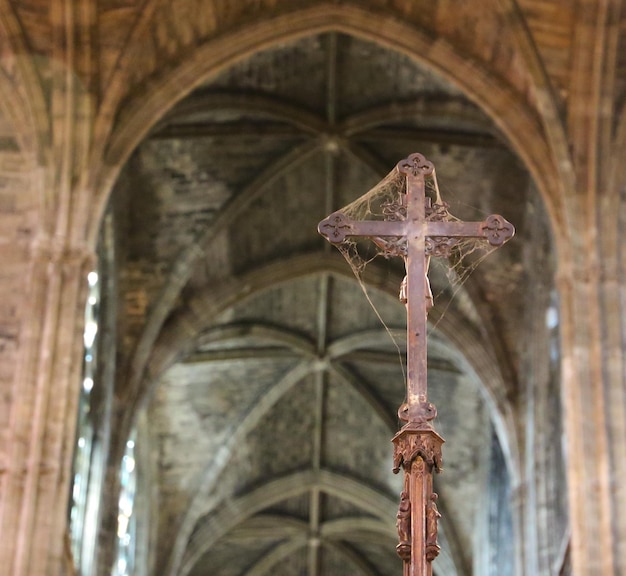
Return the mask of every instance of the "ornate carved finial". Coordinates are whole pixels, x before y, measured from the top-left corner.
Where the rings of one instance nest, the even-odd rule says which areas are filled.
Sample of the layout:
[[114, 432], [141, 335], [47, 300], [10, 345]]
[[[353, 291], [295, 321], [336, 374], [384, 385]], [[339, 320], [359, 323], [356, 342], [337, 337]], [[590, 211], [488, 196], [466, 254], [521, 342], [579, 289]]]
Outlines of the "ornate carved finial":
[[415, 153], [410, 155], [405, 159], [401, 161], [397, 164], [397, 170], [403, 174], [417, 176], [418, 174], [431, 175], [434, 170], [434, 165], [421, 154]]
[[499, 246], [503, 244], [514, 235], [515, 231], [513, 225], [500, 215], [492, 214], [486, 218], [481, 228], [482, 233], [491, 246]]
[[407, 424], [396, 434], [392, 440], [394, 447], [393, 466], [392, 471], [397, 474], [402, 468], [406, 471], [410, 471], [413, 461], [420, 457], [429, 468], [439, 472], [442, 467], [442, 462], [441, 445], [444, 441], [432, 428], [428, 422], [416, 423], [412, 421]]
[[343, 213], [338, 211], [333, 213], [318, 224], [318, 232], [332, 244], [339, 244], [343, 243], [346, 237], [352, 230], [352, 226], [349, 220]]

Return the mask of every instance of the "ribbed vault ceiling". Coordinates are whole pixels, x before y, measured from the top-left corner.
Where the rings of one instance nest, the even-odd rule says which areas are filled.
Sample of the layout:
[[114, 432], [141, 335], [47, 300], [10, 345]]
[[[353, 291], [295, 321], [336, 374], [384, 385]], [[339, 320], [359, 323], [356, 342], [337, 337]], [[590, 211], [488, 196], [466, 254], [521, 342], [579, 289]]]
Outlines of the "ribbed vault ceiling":
[[[443, 194], [455, 215], [472, 220], [497, 211], [516, 224], [518, 238], [480, 265], [462, 286], [436, 265], [431, 273], [435, 300], [429, 356], [430, 396], [440, 409], [436, 426], [445, 438], [445, 473], [436, 479], [441, 503], [443, 552], [435, 567], [439, 576], [471, 573], [474, 519], [485, 490], [487, 460], [494, 425], [507, 445], [509, 399], [516, 393], [516, 364], [528, 278], [521, 268], [529, 207], [540, 206], [527, 174], [489, 120], [454, 87], [407, 57], [341, 34], [323, 34], [263, 51], [205, 83], [170, 112], [135, 152], [118, 182], [113, 201], [121, 247], [120, 290], [124, 293], [126, 333], [121, 352], [129, 366], [144, 354], [147, 377], [140, 382], [138, 405], [145, 406], [153, 464], [151, 478], [158, 517], [154, 530], [160, 573], [198, 576], [327, 574], [392, 575], [402, 570], [395, 554], [395, 516], [400, 479], [391, 473], [391, 437], [397, 428], [396, 408], [403, 400], [404, 309], [396, 295], [403, 273], [400, 261], [374, 262], [368, 270], [370, 304], [345, 261], [316, 234], [316, 225], [325, 215], [362, 195], [406, 155], [419, 150], [435, 163]], [[396, 338], [395, 345], [378, 314]]]

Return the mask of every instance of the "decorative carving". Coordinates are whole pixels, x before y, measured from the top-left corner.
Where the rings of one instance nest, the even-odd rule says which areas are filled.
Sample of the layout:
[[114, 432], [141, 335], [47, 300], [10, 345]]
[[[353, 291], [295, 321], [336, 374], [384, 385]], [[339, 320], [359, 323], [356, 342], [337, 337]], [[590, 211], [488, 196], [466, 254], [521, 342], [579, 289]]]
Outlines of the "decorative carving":
[[396, 257], [407, 257], [407, 242], [406, 237], [387, 236], [389, 237], [372, 237], [372, 241], [380, 248], [383, 250], [383, 255], [385, 258]]
[[446, 257], [450, 256], [450, 252], [453, 247], [460, 243], [462, 238], [447, 237], [444, 236], [440, 237], [425, 237], [425, 254], [429, 256], [440, 257]]
[[505, 219], [501, 215], [493, 214], [486, 218], [484, 222], [481, 226], [481, 231], [484, 236], [492, 246], [500, 246], [514, 235], [514, 227]]
[[319, 223], [318, 228], [319, 233], [331, 243], [334, 244], [339, 244], [343, 243], [346, 237], [353, 229], [352, 225], [346, 216], [340, 212], [335, 212]]
[[[398, 473], [402, 467], [409, 472], [412, 463], [419, 455], [429, 467], [433, 467], [438, 473], [442, 467], [441, 445], [443, 441], [439, 435], [430, 428], [422, 430], [410, 429], [412, 422], [401, 429], [393, 439], [394, 446], [393, 469], [393, 473]], [[425, 403], [424, 409], [428, 410], [430, 404], [431, 410], [437, 415], [433, 405], [429, 403]]]
[[411, 505], [409, 496], [406, 491], [401, 491], [400, 502], [397, 514], [396, 528], [397, 527], [399, 542], [395, 549], [404, 562], [410, 562], [411, 543]]
[[424, 472], [430, 472], [431, 471], [426, 469], [428, 465], [425, 461], [421, 456], [422, 455], [418, 455], [414, 458], [413, 458], [408, 466], [405, 466], [405, 472], [415, 480], [421, 482], [424, 476]]
[[[406, 219], [407, 211], [405, 197], [403, 198], [401, 203], [390, 201], [386, 202], [381, 205], [383, 215], [385, 216], [385, 220], [390, 221], [401, 221]], [[407, 196], [403, 194], [404, 197]]]
[[438, 510], [436, 503], [438, 499], [438, 494], [433, 492], [430, 496], [430, 498], [426, 505], [426, 557], [427, 561], [431, 562], [439, 555], [440, 547], [437, 542], [438, 530], [438, 519], [442, 517]]
[[445, 202], [432, 204], [431, 205], [430, 198], [426, 198], [425, 209], [425, 214], [426, 220], [431, 221], [447, 221], [450, 217], [449, 210], [449, 204]]
[[403, 174], [417, 176], [418, 174], [431, 175], [434, 170], [434, 165], [421, 154], [417, 153], [413, 153], [397, 164], [397, 170]]
[[[425, 238], [425, 253], [427, 256], [442, 257], [449, 257], [451, 249], [461, 241], [461, 238], [445, 236], [429, 236]], [[450, 220], [449, 205], [446, 202], [431, 204], [430, 198], [426, 198], [425, 209], [425, 217], [427, 221], [434, 222], [443, 222]]]

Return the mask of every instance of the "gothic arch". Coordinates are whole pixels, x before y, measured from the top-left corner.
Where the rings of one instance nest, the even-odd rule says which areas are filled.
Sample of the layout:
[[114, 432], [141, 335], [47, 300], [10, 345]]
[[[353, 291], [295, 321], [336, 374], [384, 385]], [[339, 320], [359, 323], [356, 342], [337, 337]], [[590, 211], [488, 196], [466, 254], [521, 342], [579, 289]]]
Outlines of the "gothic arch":
[[[322, 143], [314, 140], [298, 146], [272, 164], [247, 185], [223, 208], [218, 217], [197, 242], [185, 248], [174, 264], [166, 285], [152, 308], [130, 364], [127, 378], [130, 390], [136, 391], [147, 385], [146, 378], [157, 377], [161, 369], [148, 364], [157, 357], [157, 363], [169, 357], [166, 343], [161, 354], [154, 354], [154, 348], [160, 339], [165, 342], [173, 337], [171, 333], [185, 324], [181, 316], [170, 320], [167, 328], [169, 336], [163, 334], [162, 329], [165, 321], [194, 267], [194, 263], [207, 254], [211, 241], [224, 230], [262, 193], [280, 176], [306, 160], [321, 147]], [[357, 133], [376, 123], [398, 120], [416, 112], [414, 105], [375, 108], [348, 118], [344, 129], [351, 133]], [[287, 121], [301, 126], [306, 131], [314, 133], [318, 137], [323, 137], [325, 125], [323, 121], [312, 114], [303, 114], [301, 109], [293, 107], [288, 115]], [[262, 110], [277, 114], [275, 102], [268, 97], [254, 100]], [[486, 382], [506, 381], [513, 384], [507, 376], [506, 366], [500, 365], [501, 375], [496, 378], [486, 378]], [[332, 261], [332, 269], [343, 275], [347, 269], [339, 257]], [[480, 125], [480, 119], [467, 112], [459, 111], [464, 119]], [[232, 289], [224, 288], [226, 294], [232, 295], [237, 293], [238, 288], [234, 285]], [[222, 94], [211, 100], [225, 107]], [[501, 409], [507, 403], [501, 399], [494, 403]], [[470, 349], [476, 346], [469, 337], [466, 342]], [[190, 314], [189, 322], [195, 322], [194, 313]], [[213, 290], [210, 295], [203, 295], [199, 300], [213, 296]], [[477, 359], [482, 358], [482, 354], [471, 354]], [[375, 172], [375, 168], [367, 163], [367, 167]], [[192, 101], [187, 106], [196, 107]], [[281, 264], [275, 264], [277, 269], [281, 269]], [[483, 363], [484, 367], [488, 367], [489, 361]], [[234, 108], [241, 106], [235, 101]], [[296, 270], [300, 269], [301, 264], [297, 264]], [[510, 392], [505, 391], [503, 398]], [[199, 303], [191, 306], [203, 306]], [[175, 324], [183, 322], [177, 328]], [[396, 290], [390, 287], [391, 293]], [[372, 279], [376, 285], [378, 280]], [[495, 341], [492, 346], [499, 345]], [[181, 112], [177, 109], [174, 114]], [[180, 343], [175, 346], [184, 346]], [[254, 290], [258, 288], [255, 283]]]
[[[311, 356], [307, 342], [301, 341], [294, 344], [291, 334], [286, 331], [266, 331], [263, 326], [252, 326], [253, 332], [267, 335], [270, 342], [287, 342], [298, 354], [303, 356], [299, 363], [269, 390], [251, 410], [240, 423], [233, 423], [232, 431], [227, 434], [227, 441], [220, 446], [219, 453], [212, 460], [211, 465], [205, 468], [194, 491], [195, 495], [188, 507], [177, 532], [177, 548], [185, 545], [199, 517], [199, 512], [202, 508], [207, 495], [212, 492], [221, 475], [230, 463], [233, 451], [271, 410], [289, 391], [306, 377], [320, 369], [319, 360], [315, 356]], [[348, 371], [333, 363], [330, 349], [326, 361], [329, 365], [329, 371], [363, 397], [370, 407], [373, 414], [380, 419], [389, 430], [390, 437], [395, 431], [395, 421], [386, 411], [378, 399], [372, 396], [365, 385], [355, 379]], [[353, 342], [351, 347], [358, 347], [358, 342]], [[344, 353], [348, 352], [347, 347], [341, 347]]]
[[[128, 377], [132, 388], [141, 377], [148, 355], [171, 308], [188, 280], [196, 262], [207, 253], [211, 242], [240, 215], [257, 198], [278, 179], [304, 162], [324, 146], [325, 139], [337, 137], [339, 146], [369, 169], [383, 177], [389, 168], [379, 166], [379, 162], [361, 147], [349, 142], [349, 138], [373, 125], [402, 120], [408, 117], [423, 116], [433, 112], [432, 105], [423, 110], [423, 101], [402, 105], [376, 107], [345, 119], [343, 126], [332, 128], [325, 120], [301, 107], [293, 106], [287, 108], [270, 97], [254, 97], [251, 103], [231, 94], [220, 94], [202, 97], [186, 103], [173, 111], [172, 116], [194, 112], [197, 107], [212, 106], [226, 110], [240, 110], [245, 106], [247, 112], [253, 111], [273, 116], [311, 135], [313, 139], [296, 147], [270, 165], [240, 191], [223, 209], [217, 219], [204, 233], [197, 242], [186, 247], [179, 256], [167, 280], [167, 286], [161, 291], [148, 319], [130, 364]], [[478, 117], [475, 112], [462, 109], [455, 112], [460, 119], [481, 126], [484, 120]]]
[[122, 166], [145, 135], [172, 106], [208, 78], [256, 52], [280, 43], [315, 34], [336, 31], [371, 41], [407, 55], [430, 67], [457, 85], [493, 119], [510, 141], [516, 153], [524, 162], [535, 179], [542, 194], [554, 228], [558, 249], [566, 249], [562, 242], [565, 231], [560, 217], [562, 197], [558, 174], [538, 116], [515, 91], [478, 62], [461, 54], [441, 37], [433, 44], [432, 37], [415, 27], [392, 17], [387, 17], [352, 6], [334, 4], [325, 4], [262, 20], [201, 44], [178, 65], [144, 81], [143, 87], [120, 108], [102, 159], [101, 171], [96, 169], [93, 187], [97, 193], [90, 231], [93, 237], [112, 186]]
[[[207, 468], [194, 491], [196, 496], [190, 504], [177, 532], [179, 536], [171, 561], [179, 555], [197, 520], [197, 510], [229, 461], [231, 451], [284, 394], [307, 375], [318, 369], [318, 362], [328, 362], [329, 370], [362, 395], [390, 430], [390, 436], [394, 430], [394, 421], [367, 394], [360, 383], [350, 378], [337, 362], [341, 357], [374, 337], [374, 333], [359, 334], [359, 338], [349, 337], [337, 340], [329, 345], [326, 359], [316, 357], [310, 342], [287, 331], [266, 328], [262, 326], [227, 326], [206, 330], [217, 313], [274, 286], [302, 277], [326, 274], [352, 279], [351, 271], [339, 254], [328, 255], [313, 253], [269, 264], [236, 280], [228, 280], [222, 285], [196, 294], [178, 314], [171, 318], [156, 344], [141, 388], [128, 414], [129, 418], [138, 411], [165, 370], [195, 346], [198, 336], [208, 337], [210, 342], [241, 336], [243, 331], [282, 344], [293, 350], [302, 360], [278, 382], [245, 419], [227, 435], [229, 439], [214, 459], [220, 465]], [[472, 330], [459, 321], [451, 310], [445, 316], [434, 319], [438, 328], [466, 359], [465, 363], [487, 391], [489, 410], [507, 460], [507, 468], [515, 482], [519, 477], [518, 450], [514, 417], [502, 376], [493, 360], [492, 351], [486, 347]], [[371, 285], [395, 298], [400, 277], [387, 277], [384, 272], [369, 266]]]
[[[441, 38], [432, 46], [430, 38], [415, 27], [390, 17], [386, 26], [380, 27], [380, 16], [354, 7], [334, 4], [321, 6], [261, 21], [242, 31], [205, 42], [176, 67], [146, 81], [146, 92], [138, 94], [126, 103], [119, 112], [117, 127], [112, 131], [106, 153], [106, 166], [100, 175], [98, 209], [102, 210], [110, 187], [126, 159], [151, 127], [174, 105], [202, 81], [254, 53], [278, 43], [322, 32], [338, 31], [372, 41], [403, 53], [431, 67], [457, 84], [490, 115], [509, 138], [537, 181], [551, 213], [559, 212], [558, 181], [540, 123], [534, 111], [508, 86], [474, 61], [469, 61]], [[154, 310], [160, 310], [160, 317], [150, 316], [146, 330], [147, 337], [140, 342], [128, 374], [132, 390], [146, 385], [145, 380], [155, 376], [160, 370], [153, 364], [149, 365], [150, 358], [155, 359], [154, 346], [168, 345], [174, 328], [169, 325], [167, 334], [162, 332], [162, 323], [170, 308], [160, 301]], [[178, 261], [171, 277], [176, 284], [185, 276], [178, 273], [198, 255], [195, 248], [189, 252], [189, 260]], [[316, 146], [306, 146], [296, 152], [297, 158], [291, 158], [282, 165], [287, 166], [313, 152]], [[161, 293], [171, 300], [180, 291], [180, 285], [172, 285]], [[553, 217], [557, 242], [562, 228]], [[493, 403], [500, 409], [509, 404], [500, 398]], [[180, 319], [179, 328], [187, 321]], [[308, 127], [314, 130], [315, 126], [309, 122]], [[511, 455], [511, 463], [517, 459]]]
[[[167, 107], [171, 107], [183, 94], [179, 91], [174, 94], [174, 86], [178, 90], [178, 82], [181, 78], [187, 82], [186, 94], [192, 90], [200, 81], [265, 46], [269, 46], [273, 43], [328, 30], [337, 30], [381, 43], [381, 38], [376, 36], [374, 29], [379, 30], [379, 22], [370, 21], [367, 26], [361, 26], [356, 20], [346, 23], [342, 19], [318, 15], [319, 19], [324, 21], [316, 27], [293, 31], [284, 31], [282, 36], [277, 34], [273, 24], [262, 23], [256, 27], [262, 29], [264, 40], [245, 48], [230, 47], [226, 40], [216, 40], [209, 42], [198, 50], [199, 55], [184, 63], [169, 76], [155, 79], [155, 95], [147, 98], [131, 101], [128, 108], [120, 113], [120, 130], [113, 133], [107, 157], [109, 184], [113, 181], [120, 167], [143, 136], [149, 127], [146, 123], [140, 132], [133, 133], [134, 128], [146, 121], [154, 123]], [[138, 350], [141, 361], [133, 366], [131, 376], [140, 387], [148, 387], [151, 380], [156, 379], [168, 362], [176, 360], [177, 354], [182, 354], [192, 344], [187, 340], [189, 327], [193, 331], [199, 328], [197, 312], [208, 317], [228, 301], [236, 287], [233, 282], [216, 293], [211, 292], [208, 296], [216, 298], [210, 305], [216, 307], [207, 311], [202, 309], [207, 302], [200, 302], [200, 298], [189, 303], [186, 315], [179, 316], [163, 331], [160, 321], [153, 334], [154, 338], [152, 342], [142, 342], [143, 347]], [[536, 167], [531, 170], [536, 178], [541, 178], [540, 186], [543, 190], [548, 189], [556, 190], [555, 180], [550, 168], [551, 162], [538, 122], [529, 106], [520, 102], [514, 92], [498, 81], [496, 92], [501, 91], [502, 100], [494, 97], [491, 110], [492, 116], [499, 112], [498, 106], [502, 106], [512, 123], [505, 131], [513, 141], [517, 143], [516, 150], [525, 149], [525, 160], [529, 165], [529, 157]], [[414, 51], [409, 51], [409, 40], [399, 40], [404, 32], [411, 30], [412, 35], [420, 34], [411, 27], [394, 21], [394, 31], [384, 43], [387, 46], [411, 55], [413, 58], [417, 58]], [[460, 70], [468, 65], [448, 46], [444, 44], [437, 49], [443, 51], [443, 55], [438, 53], [429, 63], [436, 68], [439, 61], [441, 67], [449, 54], [447, 50], [455, 56], [445, 63], [448, 76], [454, 76], [455, 65]], [[501, 418], [505, 422], [499, 430], [508, 430], [508, 436], [514, 434], [509, 402], [503, 385], [497, 393], [494, 403], [498, 411], [509, 411]], [[484, 350], [475, 356], [481, 366], [476, 372], [496, 372], [495, 376], [481, 379], [496, 389], [503, 380], [502, 375], [489, 364], [493, 363], [489, 354]], [[462, 346], [477, 346], [476, 339], [470, 334], [464, 335], [457, 331], [455, 335]], [[472, 97], [479, 102], [488, 91], [483, 87], [476, 86]], [[228, 57], [224, 56], [224, 61], [214, 61], [213, 49], [217, 54], [221, 50], [230, 51]], [[359, 10], [343, 7], [334, 7], [341, 13], [362, 14]], [[159, 358], [159, 352], [167, 350], [172, 344], [176, 350], [169, 356]], [[492, 89], [494, 81], [485, 70], [481, 70], [479, 75], [482, 80], [489, 79]], [[141, 403], [142, 391], [138, 390], [133, 403], [136, 410]], [[104, 178], [100, 201], [102, 209], [105, 201], [106, 178]], [[298, 152], [304, 156], [312, 150], [308, 148]], [[507, 444], [514, 450], [518, 443], [513, 441]], [[288, 17], [282, 17], [276, 20], [291, 22]], [[517, 458], [509, 453], [510, 462], [515, 462]], [[342, 270], [340, 274], [344, 274], [345, 263], [341, 262]], [[522, 118], [513, 117], [512, 109]], [[191, 253], [191, 259], [197, 257], [197, 253]], [[174, 272], [174, 282], [180, 279]], [[525, 144], [540, 142], [539, 146]], [[141, 117], [138, 121], [134, 112]], [[498, 122], [503, 129], [502, 119]], [[474, 83], [473, 77], [467, 82]], [[426, 39], [420, 41], [425, 44]], [[253, 289], [262, 289], [257, 286]]]
[[[272, 286], [302, 277], [323, 273], [352, 278], [349, 268], [339, 254], [312, 253], [272, 263], [251, 272], [241, 278], [228, 280], [213, 289], [196, 294], [168, 323], [167, 327], [161, 332], [149, 357], [143, 377], [138, 383], [128, 414], [129, 418], [137, 411], [163, 372], [172, 364], [191, 350], [197, 338], [209, 325], [218, 312]], [[438, 328], [465, 356], [488, 391], [496, 410], [493, 415], [495, 420], [503, 418], [500, 432], [508, 431], [501, 439], [512, 439], [514, 435], [513, 416], [508, 398], [508, 393], [500, 372], [492, 357], [493, 352], [485, 348], [472, 330], [464, 327], [450, 309], [443, 318], [437, 319]], [[371, 287], [395, 296], [400, 279], [387, 276], [382, 270], [370, 265], [365, 279]], [[516, 469], [514, 457], [509, 461], [513, 473]], [[513, 447], [516, 442], [502, 442]]]
[[[126, 415], [126, 425], [130, 427], [130, 422], [167, 368], [191, 350], [198, 336], [209, 326], [212, 319], [218, 312], [275, 285], [306, 276], [327, 273], [342, 277], [353, 278], [343, 259], [338, 255], [327, 255], [314, 253], [270, 264], [249, 273], [243, 278], [228, 281], [212, 290], [198, 294], [168, 322], [167, 328], [161, 333], [149, 358], [144, 376], [135, 392]], [[519, 457], [514, 415], [502, 373], [493, 359], [493, 350], [485, 347], [480, 338], [449, 310], [442, 318], [433, 318], [442, 334], [455, 345], [471, 367], [484, 387], [490, 400], [491, 415], [497, 430], [513, 480], [517, 479], [519, 472]], [[395, 297], [399, 278], [391, 278], [370, 265], [370, 275], [366, 279], [371, 287], [381, 290]]]
[[349, 502], [373, 516], [393, 533], [392, 516], [388, 513], [396, 508], [395, 500], [357, 480], [325, 470], [315, 471], [310, 470], [292, 474], [272, 481], [244, 494], [229, 504], [217, 510], [195, 531], [189, 547], [180, 560], [180, 571], [176, 570], [177, 561], [170, 565], [167, 574], [186, 574], [189, 569], [207, 548], [247, 518], [273, 504], [316, 488], [329, 494]]

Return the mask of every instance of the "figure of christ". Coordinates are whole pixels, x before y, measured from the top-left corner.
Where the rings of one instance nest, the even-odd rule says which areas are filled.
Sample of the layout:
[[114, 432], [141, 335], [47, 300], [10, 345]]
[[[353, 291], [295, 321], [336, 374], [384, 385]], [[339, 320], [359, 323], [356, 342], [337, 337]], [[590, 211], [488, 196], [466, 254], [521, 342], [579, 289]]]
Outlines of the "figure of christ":
[[[428, 273], [430, 261], [430, 256], [425, 256], [425, 285], [426, 311], [433, 307], [434, 300], [428, 276]], [[373, 237], [372, 241], [387, 254], [394, 255], [394, 256], [403, 254], [396, 254], [394, 248], [395, 244], [389, 241], [388, 239], [380, 237]], [[405, 306], [408, 304], [407, 283], [409, 277], [405, 274], [400, 286], [399, 299]], [[404, 258], [405, 268], [406, 270], [406, 258]]]
[[[430, 261], [430, 257], [425, 257], [425, 287], [426, 311], [433, 307], [434, 301], [429, 279], [428, 276], [428, 272]], [[407, 284], [408, 278], [406, 274], [402, 281], [400, 288], [399, 296], [399, 300], [406, 306], [408, 305]]]

